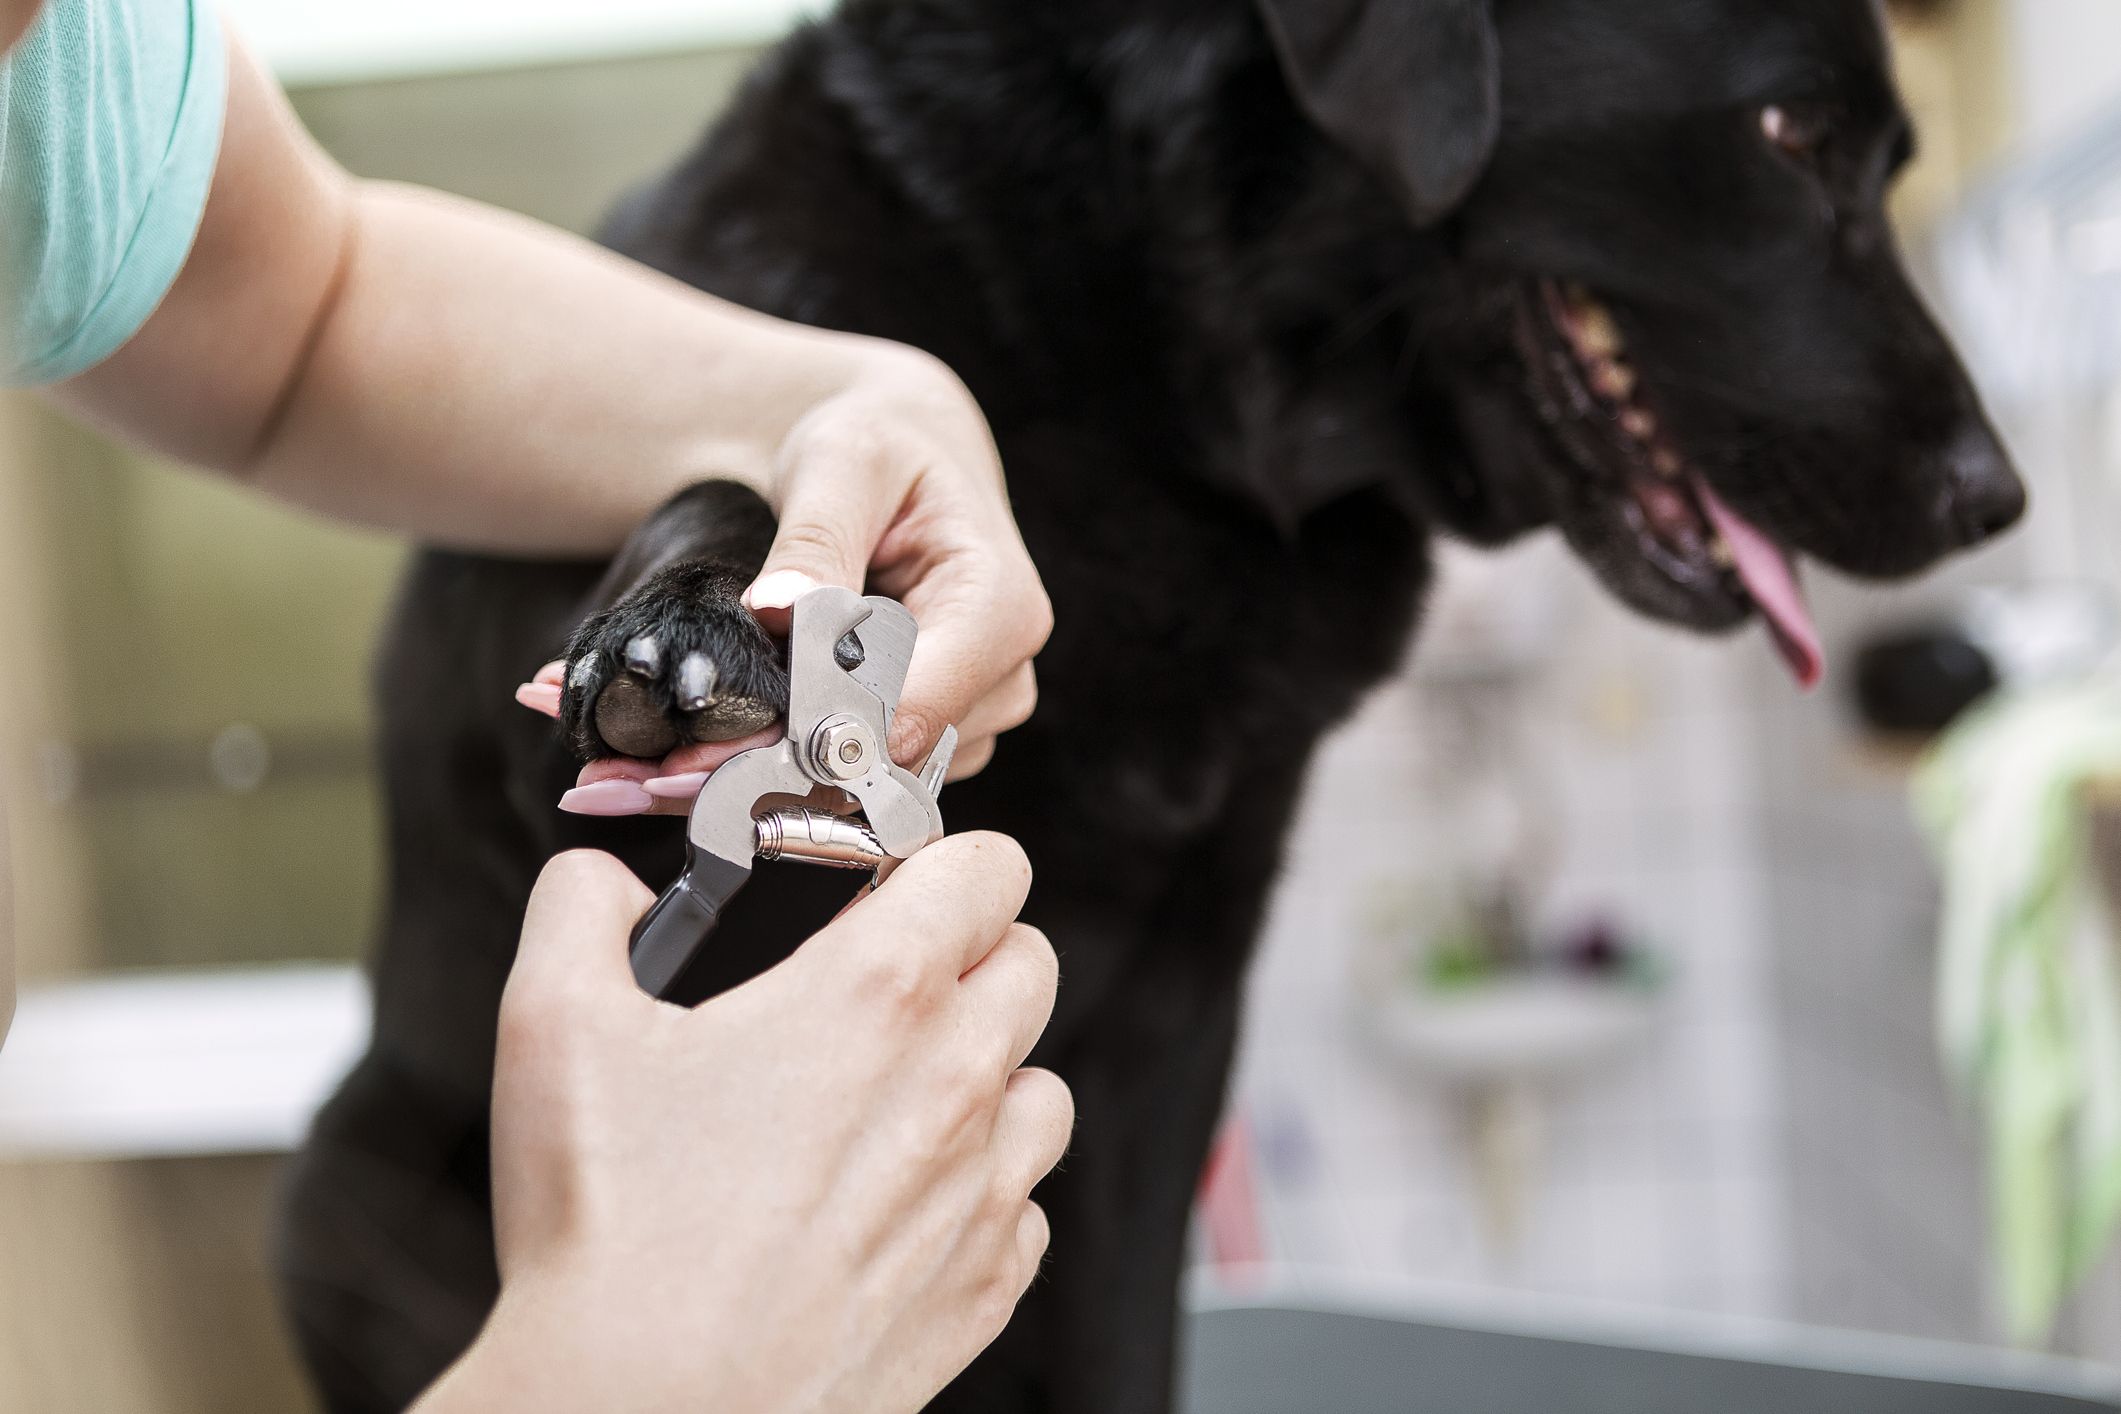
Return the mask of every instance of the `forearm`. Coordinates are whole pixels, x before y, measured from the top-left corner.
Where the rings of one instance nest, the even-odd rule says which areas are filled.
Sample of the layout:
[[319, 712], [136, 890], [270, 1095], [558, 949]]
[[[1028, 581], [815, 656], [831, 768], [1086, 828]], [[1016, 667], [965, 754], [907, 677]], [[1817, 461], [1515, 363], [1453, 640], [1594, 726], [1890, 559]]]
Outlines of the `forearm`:
[[[415, 1403], [408, 1414], [487, 1414], [498, 1409], [518, 1414], [565, 1414], [598, 1407], [641, 1407], [633, 1387], [642, 1362], [659, 1368], [661, 1352], [628, 1351], [627, 1325], [608, 1311], [587, 1308], [556, 1320], [537, 1303], [506, 1289], [476, 1339]], [[694, 1389], [691, 1407], [722, 1410], [714, 1389]], [[731, 1410], [728, 1414], [775, 1414], [771, 1411]]]
[[792, 325], [729, 305], [574, 238], [521, 218], [430, 192], [354, 180], [316, 147], [266, 72], [232, 40], [222, 142], [195, 238], [159, 308], [113, 354], [53, 391], [54, 399], [114, 434], [321, 512], [460, 547], [529, 555], [605, 556], [674, 491], [712, 476], [745, 481], [773, 507], [780, 525], [748, 602], [776, 632], [803, 586], [833, 582], [898, 597], [924, 626], [894, 725], [893, 752], [918, 761], [950, 722], [962, 733], [953, 773], [976, 772], [1001, 732], [1025, 720], [1037, 698], [1030, 660], [1046, 639], [1052, 613], [1013, 520], [994, 440], [968, 389], [936, 359], [897, 344]]
[[427, 191], [368, 184], [355, 191], [351, 251], [304, 367], [263, 441], [234, 469], [265, 491], [331, 514], [461, 544], [547, 552], [606, 552], [673, 491], [709, 475], [735, 476], [765, 493], [776, 447], [805, 410], [858, 378], [876, 346], [771, 320], [706, 297], [574, 238], [510, 215]]
[[57, 399], [90, 420], [168, 455], [232, 474], [285, 499], [334, 515], [461, 545], [539, 553], [606, 552], [671, 491], [708, 475], [736, 476], [761, 488], [788, 428], [819, 400], [912, 356], [894, 346], [790, 325], [720, 302], [565, 234], [512, 215], [431, 192], [352, 180], [315, 147], [268, 76], [235, 44], [221, 158], [191, 257], [163, 304], [134, 338], [98, 367], [57, 389]]

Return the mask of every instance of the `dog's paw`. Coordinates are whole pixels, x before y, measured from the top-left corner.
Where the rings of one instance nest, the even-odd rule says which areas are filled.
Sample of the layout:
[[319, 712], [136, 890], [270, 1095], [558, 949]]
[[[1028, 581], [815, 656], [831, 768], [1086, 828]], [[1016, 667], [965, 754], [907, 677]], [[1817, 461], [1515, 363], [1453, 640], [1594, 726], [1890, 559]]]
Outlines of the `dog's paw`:
[[708, 562], [689, 562], [660, 571], [615, 604], [585, 620], [568, 645], [559, 719], [567, 743], [584, 760], [615, 755], [657, 759], [684, 744], [737, 739], [769, 726], [787, 711], [788, 679], [782, 650], [739, 601], [747, 577]]

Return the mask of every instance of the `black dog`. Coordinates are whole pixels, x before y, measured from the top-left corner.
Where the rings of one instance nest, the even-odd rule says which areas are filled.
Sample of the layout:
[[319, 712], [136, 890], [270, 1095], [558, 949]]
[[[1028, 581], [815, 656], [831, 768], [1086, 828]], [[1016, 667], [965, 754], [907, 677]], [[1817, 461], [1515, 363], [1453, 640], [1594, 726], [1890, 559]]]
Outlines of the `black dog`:
[[[1057, 609], [1038, 714], [945, 801], [950, 823], [1016, 834], [1039, 868], [1029, 913], [1063, 953], [1061, 1008], [1036, 1058], [1068, 1078], [1081, 1109], [1073, 1160], [1039, 1190], [1055, 1231], [1048, 1278], [937, 1409], [1122, 1414], [1166, 1408], [1187, 1204], [1224, 1094], [1246, 960], [1312, 747], [1396, 662], [1414, 624], [1432, 531], [1489, 542], [1555, 524], [1612, 591], [1650, 615], [1711, 630], [1763, 613], [1802, 675], [1815, 665], [1790, 556], [1865, 574], [1908, 573], [2013, 521], [2024, 499], [1957, 362], [1905, 283], [1880, 200], [1911, 145], [1871, 0], [855, 0], [772, 55], [706, 145], [615, 221], [614, 245], [683, 279], [770, 312], [923, 346], [964, 375], [994, 424], [1023, 530]], [[750, 493], [711, 483], [659, 513], [608, 572], [429, 554], [415, 567], [381, 671], [394, 863], [372, 1051], [323, 1116], [297, 1175], [284, 1253], [303, 1343], [335, 1410], [398, 1408], [470, 1338], [495, 1291], [483, 1149], [495, 1009], [530, 882], [560, 846], [612, 847], [658, 886], [678, 867], [676, 823], [571, 821], [551, 808], [575, 764], [509, 691], [596, 609], [570, 651], [590, 666], [566, 704], [575, 739], [597, 749], [593, 697], [613, 680], [670, 705], [674, 731], [715, 730], [677, 710], [671, 672], [701, 650], [749, 703], [778, 706], [778, 666], [732, 597], [767, 546], [772, 521]], [[767, 874], [744, 896], [688, 987], [700, 995], [757, 971], [835, 906], [814, 875]], [[628, 676], [623, 647], [644, 630], [664, 645], [659, 671]]]

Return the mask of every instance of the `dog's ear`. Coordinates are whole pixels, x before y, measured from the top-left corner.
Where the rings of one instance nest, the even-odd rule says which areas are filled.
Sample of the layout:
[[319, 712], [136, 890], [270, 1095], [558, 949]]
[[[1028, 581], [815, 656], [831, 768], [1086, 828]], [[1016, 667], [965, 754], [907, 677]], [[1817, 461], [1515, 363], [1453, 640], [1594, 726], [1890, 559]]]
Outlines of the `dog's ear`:
[[1492, 151], [1500, 124], [1499, 47], [1488, 0], [1255, 0], [1294, 95], [1312, 121], [1388, 186], [1419, 225], [1435, 221], [1455, 206], [1472, 187]]

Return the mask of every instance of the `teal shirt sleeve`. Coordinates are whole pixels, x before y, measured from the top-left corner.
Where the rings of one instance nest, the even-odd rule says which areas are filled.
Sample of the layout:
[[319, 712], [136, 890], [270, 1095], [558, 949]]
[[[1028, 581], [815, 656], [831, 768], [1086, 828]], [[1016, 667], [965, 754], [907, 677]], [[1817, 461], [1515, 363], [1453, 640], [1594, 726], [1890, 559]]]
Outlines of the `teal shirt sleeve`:
[[211, 0], [50, 0], [23, 39], [0, 62], [0, 383], [17, 386], [58, 381], [88, 369], [115, 351], [147, 321], [182, 269], [202, 217], [220, 144], [227, 80], [225, 46]]

